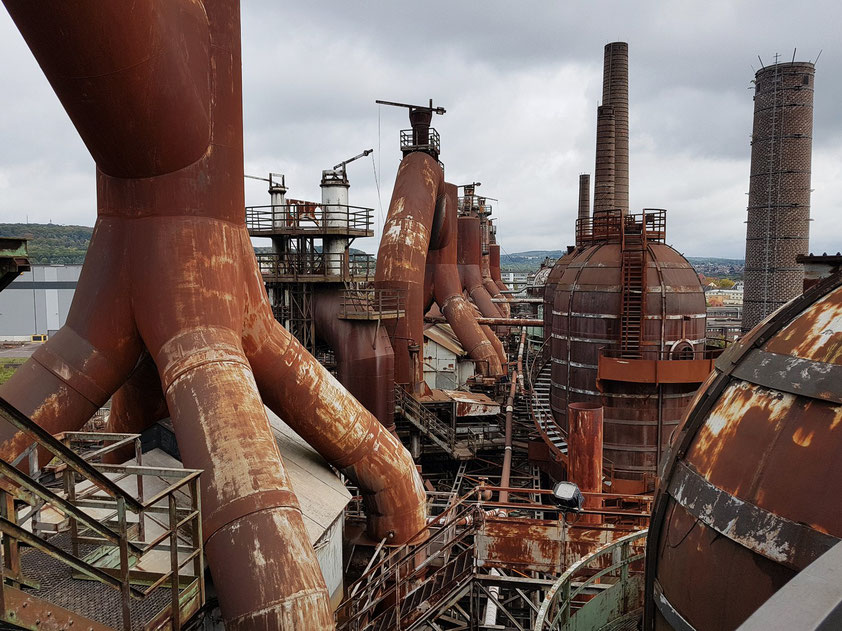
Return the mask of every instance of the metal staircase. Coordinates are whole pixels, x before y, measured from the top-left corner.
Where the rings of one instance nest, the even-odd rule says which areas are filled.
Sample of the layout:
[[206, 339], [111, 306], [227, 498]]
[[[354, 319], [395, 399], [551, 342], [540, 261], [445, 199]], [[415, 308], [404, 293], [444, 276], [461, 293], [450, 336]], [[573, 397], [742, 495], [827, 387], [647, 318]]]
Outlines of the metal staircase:
[[[551, 383], [551, 361], [546, 361], [541, 364], [541, 355], [539, 351], [535, 356], [535, 363], [533, 363], [532, 370], [525, 372], [529, 382], [530, 392], [529, 401], [533, 420], [536, 428], [541, 437], [548, 446], [554, 459], [561, 462], [566, 462], [568, 450], [567, 439], [562, 429], [556, 424], [549, 406], [549, 402]], [[535, 370], [536, 364], [541, 365], [536, 374]]]
[[[0, 626], [6, 623], [25, 628], [77, 628], [91, 631], [179, 629], [204, 603], [204, 575], [199, 492], [199, 471], [142, 466], [138, 435], [68, 432], [52, 436], [0, 397], [0, 417], [33, 442], [11, 463], [0, 459], [0, 527], [4, 554], [0, 566]], [[135, 444], [136, 465], [110, 465], [99, 462], [105, 454]], [[49, 465], [39, 466], [38, 451], [52, 455]], [[27, 474], [18, 469], [27, 465]]]
[[622, 277], [623, 281], [622, 295], [621, 330], [620, 344], [623, 357], [640, 357], [645, 291], [645, 245], [643, 239], [627, 238], [623, 244], [622, 257]]

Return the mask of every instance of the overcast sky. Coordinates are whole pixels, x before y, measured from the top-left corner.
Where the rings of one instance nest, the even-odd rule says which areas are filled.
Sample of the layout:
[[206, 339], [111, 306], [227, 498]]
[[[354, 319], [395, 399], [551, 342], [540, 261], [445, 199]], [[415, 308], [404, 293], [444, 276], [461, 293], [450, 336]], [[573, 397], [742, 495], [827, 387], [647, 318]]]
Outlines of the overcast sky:
[[[270, 171], [286, 173], [290, 198], [318, 199], [320, 171], [369, 147], [375, 155], [348, 166], [351, 204], [374, 207], [380, 233], [399, 159], [398, 131], [408, 126], [406, 110], [374, 105], [375, 98], [424, 104], [431, 97], [448, 112], [433, 121], [440, 134], [447, 179], [457, 184], [481, 180], [481, 193], [494, 198], [499, 240], [505, 252], [561, 248], [572, 241], [579, 173], [593, 171], [596, 109], [600, 98], [603, 47], [608, 41], [630, 42], [630, 193], [632, 210], [655, 206], [668, 209], [668, 242], [687, 255], [743, 258], [744, 248], [754, 70], [780, 52], [782, 60], [814, 60], [823, 49], [816, 70], [811, 252], [842, 250], [842, 116], [842, 46], [838, 43], [842, 9], [837, 2], [707, 1], [703, 2], [435, 1], [409, 3], [398, 0], [294, 2], [247, 0], [243, 1], [243, 52], [246, 174], [265, 175]], [[0, 220], [92, 225], [95, 220], [94, 164], [6, 12], [0, 11]], [[246, 181], [247, 204], [269, 203], [264, 184]], [[356, 245], [376, 252], [376, 239], [357, 241]], [[379, 197], [375, 183], [375, 165], [381, 182]]]

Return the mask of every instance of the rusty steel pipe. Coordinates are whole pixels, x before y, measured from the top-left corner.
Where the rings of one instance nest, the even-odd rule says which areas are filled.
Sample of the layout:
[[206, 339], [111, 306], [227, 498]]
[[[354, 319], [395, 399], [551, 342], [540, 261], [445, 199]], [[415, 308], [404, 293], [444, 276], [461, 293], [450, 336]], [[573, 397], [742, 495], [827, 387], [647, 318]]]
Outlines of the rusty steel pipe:
[[[498, 310], [503, 317], [510, 317], [511, 313], [506, 297], [501, 293], [501, 289], [497, 284], [493, 278], [491, 268], [491, 243], [490, 245], [491, 221], [484, 217], [481, 217], [481, 261], [480, 268], [483, 285], [488, 293], [494, 298], [502, 298], [504, 302], [499, 303]], [[487, 250], [482, 248], [487, 246]]]
[[493, 334], [489, 337], [477, 322], [473, 307], [463, 296], [457, 264], [457, 186], [450, 184], [445, 184], [445, 203], [441, 227], [436, 231], [441, 237], [438, 241], [439, 248], [429, 250], [425, 275], [432, 281], [432, 296], [438, 304], [445, 319], [470, 357], [476, 361], [481, 373], [496, 376], [503, 374], [500, 358], [493, 342], [498, 339]]
[[458, 220], [458, 266], [463, 286], [484, 317], [500, 317], [504, 314], [491, 301], [491, 297], [484, 285], [481, 269], [481, 245], [480, 222], [478, 217], [470, 216], [460, 216]]
[[339, 319], [342, 295], [334, 289], [319, 288], [314, 291], [313, 302], [313, 317], [316, 336], [327, 344], [335, 353], [339, 380], [357, 400], [371, 412], [391, 433], [395, 433], [394, 410], [394, 355], [387, 331], [375, 322]]
[[504, 457], [502, 467], [501, 479], [500, 486], [504, 488], [499, 493], [499, 503], [507, 503], [509, 498], [509, 493], [507, 489], [510, 485], [512, 454], [513, 407], [517, 387], [522, 377], [522, 358], [526, 337], [526, 331], [524, 327], [521, 333], [520, 344], [519, 344], [517, 369], [512, 372], [510, 388], [506, 403], [505, 414], [505, 430]]
[[[568, 404], [568, 413], [569, 431], [568, 435], [569, 471], [568, 477], [585, 493], [601, 493], [603, 476], [603, 408], [600, 404], [579, 402]], [[602, 520], [599, 515], [581, 515], [578, 523], [599, 524]], [[586, 495], [585, 508], [596, 509], [603, 507]]]
[[405, 315], [397, 319], [391, 338], [395, 359], [395, 382], [407, 386], [415, 396], [425, 393], [422, 362], [412, 360], [411, 346], [423, 348], [423, 316], [425, 309], [424, 282], [425, 268], [437, 203], [444, 194], [443, 172], [437, 161], [425, 153], [412, 152], [403, 159], [400, 164], [378, 252], [374, 286], [402, 291], [406, 295]]
[[489, 255], [490, 259], [490, 268], [491, 276], [495, 283], [503, 294], [503, 297], [509, 298], [506, 293], [510, 291], [502, 279], [501, 272], [501, 250], [500, 245], [496, 243], [493, 243], [489, 245], [490, 251]]
[[[479, 316], [475, 319], [481, 326], [503, 326], [507, 327], [516, 326], [543, 327], [544, 323], [543, 319], [527, 318], [505, 318], [499, 317], [493, 318]], [[442, 317], [431, 316], [427, 316], [423, 319], [429, 323], [446, 323], [446, 319]]]
[[[407, 451], [274, 320], [244, 221], [239, 5], [235, 0], [149, 2], [111, 8], [91, 0], [74, 3], [6, 1], [7, 7], [97, 163], [98, 217], [66, 326], [35, 353], [0, 390], [0, 396], [52, 433], [79, 428], [130, 376], [145, 346], [154, 362], [164, 394], [185, 466], [201, 470], [205, 546], [227, 629], [282, 628], [332, 629], [327, 590], [265, 413], [262, 397], [320, 452], [359, 484], [367, 500], [371, 536], [393, 531], [395, 541], [407, 541], [424, 526], [424, 492]], [[9, 426], [0, 428], [0, 458], [11, 459], [25, 443]]]

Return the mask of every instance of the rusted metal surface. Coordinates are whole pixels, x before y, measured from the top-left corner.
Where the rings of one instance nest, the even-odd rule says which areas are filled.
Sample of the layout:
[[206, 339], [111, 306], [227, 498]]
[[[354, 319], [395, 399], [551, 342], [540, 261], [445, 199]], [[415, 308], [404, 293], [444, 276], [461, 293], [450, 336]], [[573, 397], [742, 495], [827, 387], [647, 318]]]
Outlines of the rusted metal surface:
[[[489, 247], [490, 249], [490, 270], [492, 278], [502, 292], [508, 291], [509, 289], [502, 279], [501, 272], [501, 261], [500, 257], [501, 251], [501, 246], [496, 243], [491, 243]], [[507, 297], [505, 293], [503, 297]]]
[[[127, 380], [145, 346], [156, 364], [186, 467], [201, 469], [205, 546], [227, 628], [332, 628], [328, 595], [263, 408], [264, 400], [331, 462], [357, 481], [367, 495], [371, 533], [378, 537], [391, 530], [397, 542], [411, 537], [424, 525], [424, 494], [408, 452], [274, 320], [244, 222], [239, 6], [235, 0], [185, 1], [106, 7], [97, 2], [35, 4], [9, 0], [7, 7], [97, 163], [98, 218], [66, 326], [32, 356], [0, 390], [1, 395], [51, 433], [78, 428]], [[0, 455], [6, 459], [25, 447], [25, 440], [3, 427]]]
[[326, 342], [335, 353], [339, 380], [357, 400], [365, 406], [390, 432], [394, 432], [394, 354], [387, 331], [376, 322], [340, 319], [338, 316], [341, 310], [343, 298], [342, 294], [334, 290], [315, 290], [312, 309], [317, 337]]
[[610, 352], [602, 351], [599, 356], [597, 380], [598, 389], [602, 380], [638, 383], [662, 384], [669, 383], [703, 383], [713, 370], [714, 360], [711, 353], [689, 351], [690, 357], [686, 359], [680, 356], [671, 357], [672, 353], [667, 353], [663, 359], [632, 359], [621, 357], [612, 357]]
[[[571, 403], [568, 407], [569, 430], [568, 435], [568, 478], [577, 484], [581, 491], [588, 493], [601, 493], [603, 482], [603, 409], [601, 405], [593, 403]], [[579, 518], [579, 523], [597, 524], [601, 523], [600, 515], [585, 515]], [[600, 509], [602, 505], [590, 505], [585, 508]], [[595, 496], [586, 496], [592, 500]]]
[[484, 317], [502, 317], [502, 311], [491, 301], [491, 297], [483, 283], [481, 267], [481, 244], [480, 219], [475, 216], [459, 216], [458, 221], [458, 260], [459, 272], [463, 286]]
[[[693, 627], [701, 629], [734, 629], [794, 575], [842, 538], [838, 495], [828, 483], [842, 475], [842, 434], [838, 433], [842, 415], [842, 380], [823, 378], [837, 371], [842, 363], [842, 275], [834, 275], [790, 303], [735, 344], [716, 361], [716, 370], [698, 393], [673, 442], [656, 499], [648, 552], [647, 595], [647, 628], [666, 629], [664, 601]], [[703, 604], [711, 601], [722, 604], [714, 610]], [[663, 594], [656, 608], [657, 590]]]
[[[612, 461], [622, 490], [637, 493], [652, 487], [658, 461], [699, 382], [665, 383], [639, 383], [603, 380], [597, 388], [600, 357], [607, 350], [620, 349], [623, 275], [622, 264], [622, 243], [627, 231], [640, 234], [645, 228], [648, 215], [624, 217], [614, 230], [594, 229], [593, 244], [580, 249], [571, 256], [556, 287], [553, 306], [551, 407], [558, 424], [567, 431], [567, 404], [574, 402], [601, 403], [604, 407], [604, 446], [606, 459]], [[655, 240], [648, 240], [644, 256], [641, 342], [638, 353], [641, 359], [654, 360], [672, 357], [671, 351], [678, 344], [696, 354], [704, 350], [706, 312], [704, 294], [693, 267], [674, 249]], [[666, 374], [681, 372], [679, 368], [663, 367]], [[651, 236], [662, 237], [663, 230], [659, 227]]]
[[[416, 151], [408, 154], [401, 162], [393, 191], [389, 212], [379, 250], [375, 283], [377, 287], [401, 290], [406, 296], [406, 313], [389, 332], [395, 355], [395, 382], [405, 386], [416, 396], [422, 396], [426, 390], [420, 353], [423, 337], [424, 315], [432, 300], [436, 301], [465, 349], [485, 374], [501, 375], [500, 362], [488, 337], [479, 327], [469, 305], [463, 298], [456, 265], [457, 248], [456, 235], [456, 195], [455, 186], [445, 184], [440, 166], [426, 153]], [[431, 242], [436, 248], [430, 251]]]
[[550, 573], [559, 573], [563, 568], [565, 545], [562, 526], [560, 521], [508, 518], [492, 518], [483, 522], [476, 539], [476, 555], [481, 566], [499, 567], [509, 569], [515, 569], [520, 572], [535, 571]]
[[454, 185], [446, 184], [445, 202], [439, 228], [436, 232], [436, 247], [429, 251], [427, 260], [426, 277], [432, 284], [432, 296], [463, 347], [470, 357], [475, 360], [481, 375], [500, 376], [503, 372], [499, 350], [495, 347], [500, 342], [495, 336], [482, 329], [477, 321], [473, 308], [463, 295], [463, 289], [457, 265], [458, 234], [457, 219], [457, 191]]

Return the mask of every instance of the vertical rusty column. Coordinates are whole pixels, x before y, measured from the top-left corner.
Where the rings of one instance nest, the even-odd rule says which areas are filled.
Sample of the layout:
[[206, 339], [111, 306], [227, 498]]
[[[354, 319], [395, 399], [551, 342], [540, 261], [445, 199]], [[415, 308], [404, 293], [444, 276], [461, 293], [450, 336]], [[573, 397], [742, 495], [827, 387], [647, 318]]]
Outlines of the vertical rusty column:
[[624, 42], [614, 42], [606, 45], [604, 53], [603, 105], [612, 107], [615, 116], [614, 163], [614, 207], [620, 209], [624, 215], [629, 212], [629, 111], [628, 88], [628, 44]]
[[[568, 404], [569, 432], [568, 436], [569, 468], [568, 477], [585, 493], [601, 493], [603, 474], [603, 409], [600, 404], [579, 402]], [[578, 523], [597, 524], [602, 522], [601, 516], [583, 514]], [[591, 499], [586, 502], [585, 508], [601, 508], [600, 502]]]
[[477, 216], [460, 216], [458, 220], [458, 235], [459, 239], [458, 258], [460, 275], [463, 284], [471, 298], [485, 317], [502, 317], [502, 311], [491, 301], [491, 297], [484, 285], [481, 267], [481, 244], [480, 221]]
[[[146, 347], [161, 380], [147, 391], [158, 405], [165, 394], [185, 466], [201, 470], [205, 546], [227, 629], [333, 628], [328, 594], [264, 409], [264, 400], [334, 465], [359, 484], [366, 502], [370, 535], [380, 538], [391, 532], [396, 543], [410, 539], [425, 523], [424, 492], [409, 453], [274, 320], [244, 221], [241, 58], [239, 3], [233, 0], [104, 3], [93, 0], [72, 2], [8, 0], [4, 2], [97, 164], [98, 218], [67, 324], [0, 391], [2, 397], [51, 432], [77, 429], [126, 380], [143, 390], [144, 374], [130, 375]], [[21, 441], [6, 427], [0, 429], [0, 457], [8, 459], [20, 450]], [[126, 425], [145, 424], [144, 415], [120, 418]], [[140, 394], [127, 390], [127, 403]], [[153, 369], [145, 359], [138, 370]]]
[[575, 232], [577, 245], [581, 245], [579, 241], [581, 237], [586, 236], [590, 233], [589, 223], [590, 217], [590, 174], [580, 174], [579, 179], [579, 187], [578, 208], [577, 223]]
[[422, 362], [417, 360], [423, 347], [424, 281], [427, 254], [438, 200], [443, 194], [443, 172], [437, 161], [425, 153], [414, 152], [407, 155], [401, 162], [393, 191], [388, 214], [378, 252], [375, 285], [387, 289], [395, 289], [405, 293], [406, 298], [405, 315], [397, 320], [393, 331], [390, 335], [395, 356], [395, 382], [407, 386], [415, 394], [422, 394], [424, 386]]
[[745, 264], [745, 283], [742, 331], [746, 333], [767, 316], [788, 301], [802, 293], [804, 272], [796, 257], [808, 253], [811, 187], [811, 157], [813, 122], [814, 64], [794, 61], [766, 67], [756, 72]]
[[596, 149], [593, 212], [612, 210], [616, 208], [615, 199], [615, 114], [612, 107], [604, 105], [597, 108], [597, 118]]

